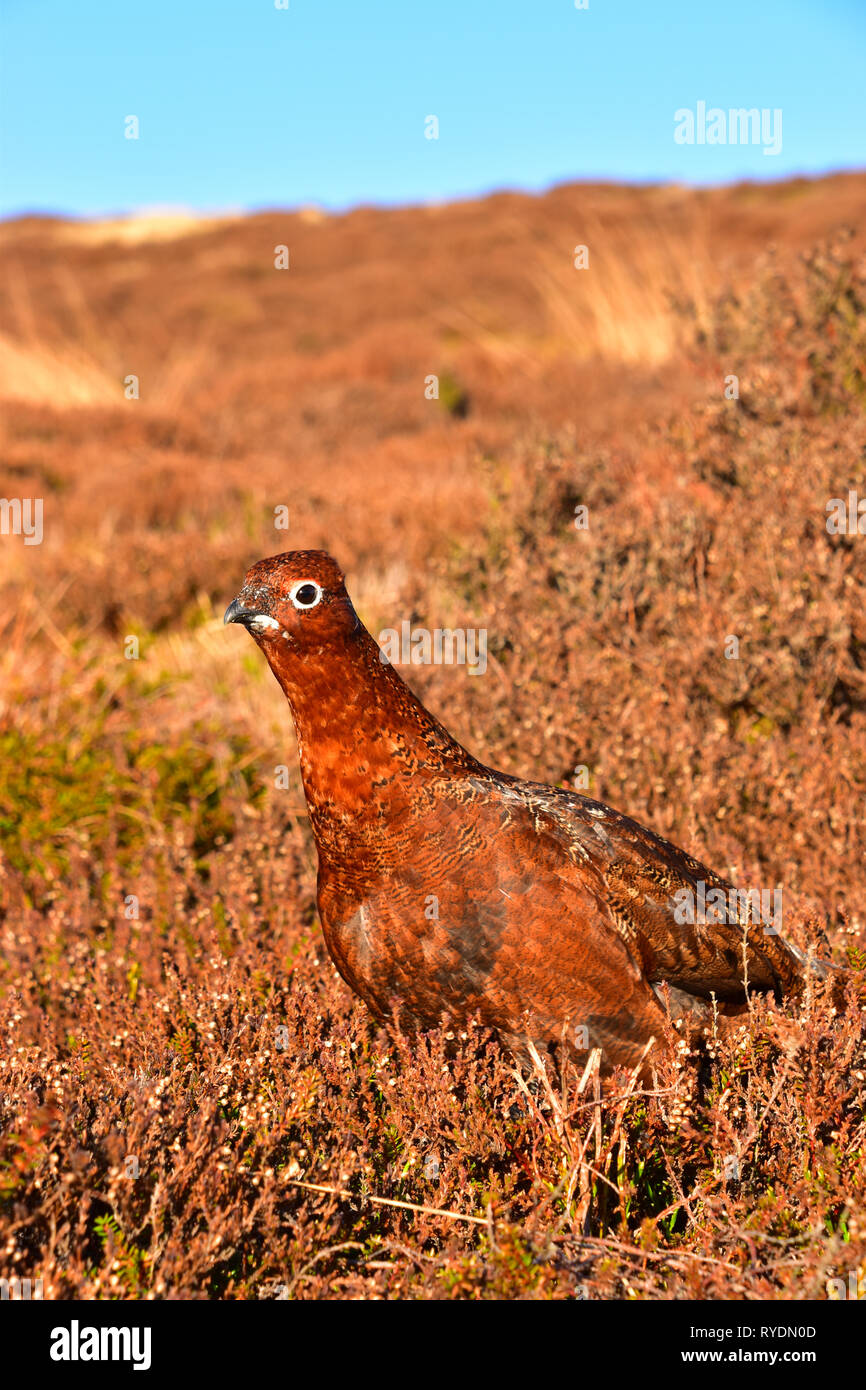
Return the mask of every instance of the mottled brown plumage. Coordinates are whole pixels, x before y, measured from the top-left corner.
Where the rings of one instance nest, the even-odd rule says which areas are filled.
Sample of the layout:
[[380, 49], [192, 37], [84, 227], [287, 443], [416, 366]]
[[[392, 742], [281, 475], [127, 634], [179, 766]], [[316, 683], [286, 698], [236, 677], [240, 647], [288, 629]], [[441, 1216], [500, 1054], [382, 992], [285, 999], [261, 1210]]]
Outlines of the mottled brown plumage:
[[801, 954], [759, 923], [677, 921], [676, 893], [731, 887], [692, 857], [622, 814], [577, 793], [524, 781], [486, 767], [455, 741], [413, 694], [357, 618], [336, 562], [321, 551], [299, 551], [263, 560], [252, 568], [224, 620], [243, 623], [252, 632], [288, 699], [296, 729], [304, 788], [319, 857], [318, 904], [327, 947], [342, 976], [379, 1018], [407, 1026], [459, 1025], [476, 1014], [519, 1053], [529, 1036], [539, 1047], [601, 1047], [604, 1066], [637, 1064], [649, 1039], [664, 1032], [666, 1010], [708, 1018], [716, 999], [724, 1012], [744, 1003], [747, 987], [779, 994], [800, 988], [805, 964]]

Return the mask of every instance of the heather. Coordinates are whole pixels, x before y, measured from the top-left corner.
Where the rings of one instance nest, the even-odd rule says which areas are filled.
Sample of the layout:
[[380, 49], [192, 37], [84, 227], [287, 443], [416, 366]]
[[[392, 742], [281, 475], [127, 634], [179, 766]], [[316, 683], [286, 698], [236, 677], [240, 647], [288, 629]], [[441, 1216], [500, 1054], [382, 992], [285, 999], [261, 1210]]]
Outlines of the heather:
[[[59, 224], [5, 229], [6, 307], [3, 495], [45, 497], [44, 544], [0, 537], [4, 597], [0, 657], [0, 1275], [43, 1278], [47, 1298], [826, 1298], [828, 1281], [866, 1267], [864, 1217], [866, 726], [866, 535], [827, 531], [827, 501], [866, 494], [866, 294], [862, 179], [757, 190], [556, 190], [542, 199], [501, 198], [444, 209], [242, 220], [159, 242], [75, 238]], [[370, 631], [399, 626], [484, 628], [490, 653], [483, 677], [457, 666], [414, 667], [403, 673], [458, 737], [492, 765], [538, 780], [579, 785], [668, 836], [743, 886], [783, 887], [785, 934], [852, 972], [843, 1003], [817, 985], [796, 1003], [756, 1003], [731, 1037], [669, 1035], [650, 1080], [540, 1058], [525, 1072], [478, 1027], [411, 1038], [378, 1029], [330, 965], [315, 914], [315, 862], [286, 708], [258, 652], [219, 620], [251, 560], [310, 544], [337, 554]], [[570, 267], [576, 240], [599, 248], [595, 272]], [[272, 268], [271, 246], [290, 237], [291, 281]], [[118, 382], [139, 372], [142, 399], [125, 402]], [[423, 395], [428, 373], [440, 376], [439, 400]]]

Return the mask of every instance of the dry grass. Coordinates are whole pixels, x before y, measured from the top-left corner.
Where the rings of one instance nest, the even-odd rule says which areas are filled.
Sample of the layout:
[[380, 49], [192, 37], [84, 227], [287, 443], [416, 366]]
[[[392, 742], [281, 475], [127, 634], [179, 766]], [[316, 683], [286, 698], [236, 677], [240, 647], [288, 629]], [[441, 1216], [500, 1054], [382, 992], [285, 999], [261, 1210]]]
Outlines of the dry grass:
[[64, 223], [59, 230], [59, 240], [86, 246], [98, 246], [115, 243], [126, 246], [131, 246], [164, 241], [173, 241], [185, 236], [199, 236], [204, 232], [225, 226], [231, 219], [224, 217], [205, 217], [180, 209], [170, 209], [161, 211], [157, 209], [136, 214], [128, 217]]
[[[239, 220], [163, 240], [70, 240], [62, 225], [25, 223], [5, 229], [4, 496], [45, 498], [44, 544], [0, 537], [0, 1028], [1, 1275], [43, 1276], [47, 1297], [814, 1298], [865, 1263], [864, 1194], [863, 864], [866, 847], [866, 537], [827, 534], [826, 500], [866, 486], [863, 237], [827, 237], [863, 211], [863, 179], [692, 194], [678, 190], [560, 189], [537, 201], [509, 196], [449, 208]], [[844, 1009], [816, 990], [795, 1007], [754, 1009], [734, 1039], [669, 1040], [649, 1087], [622, 1073], [604, 1090], [593, 1067], [556, 1076], [541, 1056], [527, 1077], [479, 1030], [414, 1040], [377, 1031], [326, 960], [315, 913], [315, 861], [284, 706], [257, 653], [218, 622], [249, 561], [276, 550], [320, 543], [339, 555], [367, 625], [485, 626], [491, 658], [483, 680], [450, 666], [413, 670], [412, 681], [454, 732], [495, 766], [556, 783], [586, 765], [592, 790], [751, 886], [784, 883], [785, 932], [854, 970]], [[291, 272], [271, 269], [278, 242], [292, 246]], [[591, 245], [590, 271], [571, 270], [575, 244]], [[120, 382], [138, 373], [142, 400], [123, 402]], [[290, 531], [274, 531], [273, 507], [289, 504]], [[440, 375], [440, 401], [424, 400], [427, 374]], [[575, 505], [589, 507], [589, 530], [574, 529]], [[108, 382], [121, 399], [80, 396]], [[740, 378], [739, 400], [722, 395], [729, 373]], [[277, 765], [289, 764], [290, 788], [275, 788]]]

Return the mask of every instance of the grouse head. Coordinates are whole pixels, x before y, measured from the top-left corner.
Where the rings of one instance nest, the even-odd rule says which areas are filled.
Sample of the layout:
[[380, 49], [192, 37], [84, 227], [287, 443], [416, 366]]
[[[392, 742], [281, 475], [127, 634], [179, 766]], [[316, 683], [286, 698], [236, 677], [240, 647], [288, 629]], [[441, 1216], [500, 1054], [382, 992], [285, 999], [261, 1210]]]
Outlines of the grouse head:
[[251, 567], [239, 593], [225, 611], [224, 623], [241, 623], [254, 637], [269, 659], [279, 650], [284, 653], [318, 650], [336, 644], [357, 630], [359, 622], [345, 588], [343, 573], [334, 559], [323, 551], [307, 550], [285, 553], [264, 559]]

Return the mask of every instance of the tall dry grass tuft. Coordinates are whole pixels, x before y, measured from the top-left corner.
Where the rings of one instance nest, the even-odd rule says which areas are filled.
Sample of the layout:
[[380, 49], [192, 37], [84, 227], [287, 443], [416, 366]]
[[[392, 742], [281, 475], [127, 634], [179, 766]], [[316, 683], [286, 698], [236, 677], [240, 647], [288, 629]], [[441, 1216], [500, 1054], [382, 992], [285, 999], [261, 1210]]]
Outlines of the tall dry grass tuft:
[[596, 358], [609, 362], [655, 366], [669, 361], [676, 354], [683, 331], [676, 306], [689, 302], [700, 328], [707, 327], [713, 295], [719, 284], [720, 271], [711, 254], [706, 230], [698, 224], [674, 229], [652, 216], [635, 226], [610, 226], [598, 214], [587, 215], [571, 263], [562, 255], [562, 246], [567, 243], [567, 228], [562, 228], [557, 238], [549, 237], [527, 272], [544, 305], [549, 327], [543, 350], [548, 361], [566, 353], [581, 363]]

